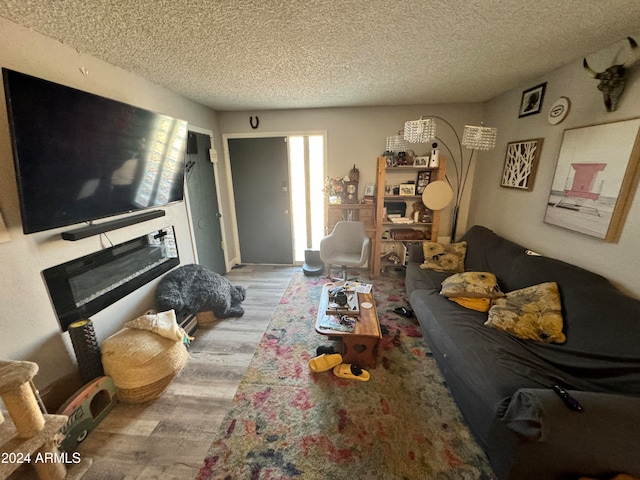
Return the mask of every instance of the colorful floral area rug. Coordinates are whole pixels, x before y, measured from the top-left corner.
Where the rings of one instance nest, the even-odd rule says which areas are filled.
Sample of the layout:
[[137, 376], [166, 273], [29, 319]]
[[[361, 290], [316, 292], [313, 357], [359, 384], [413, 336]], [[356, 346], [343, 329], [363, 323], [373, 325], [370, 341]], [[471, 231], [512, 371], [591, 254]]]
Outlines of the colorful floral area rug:
[[438, 479], [473, 480], [494, 478], [488, 461], [465, 425], [422, 336], [417, 321], [393, 313], [393, 308], [407, 306], [403, 279], [385, 278], [373, 280], [373, 292], [383, 334], [377, 368], [369, 370], [371, 378], [366, 382], [338, 378], [331, 371], [317, 374], [310, 371], [307, 361], [315, 356], [317, 346], [333, 344], [327, 337], [316, 332], [314, 326], [324, 278], [307, 277], [297, 271], [281, 301], [237, 390], [232, 408], [223, 421], [218, 436], [213, 442], [198, 476], [198, 480], [213, 479]]

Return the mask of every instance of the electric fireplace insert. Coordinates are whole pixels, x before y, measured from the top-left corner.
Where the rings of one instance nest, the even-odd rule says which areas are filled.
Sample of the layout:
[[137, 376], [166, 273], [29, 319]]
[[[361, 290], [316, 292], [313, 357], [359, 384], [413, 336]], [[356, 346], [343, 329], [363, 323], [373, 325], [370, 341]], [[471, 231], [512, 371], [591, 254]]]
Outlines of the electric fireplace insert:
[[43, 275], [62, 330], [66, 331], [69, 325], [75, 321], [87, 318], [110, 305], [176, 266], [180, 263], [173, 226], [147, 234], [129, 241], [44, 270]]

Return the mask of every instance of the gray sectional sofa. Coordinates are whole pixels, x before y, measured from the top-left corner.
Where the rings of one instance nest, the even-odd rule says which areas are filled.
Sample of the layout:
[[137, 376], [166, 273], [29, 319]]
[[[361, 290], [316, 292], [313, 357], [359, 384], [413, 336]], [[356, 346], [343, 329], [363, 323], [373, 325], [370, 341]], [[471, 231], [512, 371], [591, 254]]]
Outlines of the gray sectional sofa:
[[[484, 325], [488, 314], [461, 307], [440, 294], [440, 284], [449, 274], [420, 268], [423, 258], [421, 245], [411, 247], [406, 274], [406, 286], [410, 301], [428, 343], [450, 390], [472, 432], [487, 454], [499, 480], [537, 480], [576, 479], [582, 476], [608, 478], [616, 472], [640, 477], [640, 301], [623, 294], [602, 276], [552, 258], [532, 255], [525, 248], [503, 238], [484, 227], [474, 225], [460, 241], [468, 242], [464, 270], [490, 272], [496, 276], [503, 293], [554, 280], [559, 286], [566, 343], [554, 344], [520, 339]], [[576, 412], [568, 408], [550, 387], [559, 383], [582, 404], [584, 412]]]

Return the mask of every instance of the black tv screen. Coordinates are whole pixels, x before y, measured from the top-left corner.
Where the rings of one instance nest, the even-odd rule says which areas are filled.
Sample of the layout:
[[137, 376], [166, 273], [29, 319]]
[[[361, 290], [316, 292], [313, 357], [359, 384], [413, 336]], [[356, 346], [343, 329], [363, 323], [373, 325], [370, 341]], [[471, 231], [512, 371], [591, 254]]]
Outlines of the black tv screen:
[[153, 207], [163, 206], [183, 199], [184, 161], [188, 122], [3, 68], [4, 85], [10, 126], [24, 234], [32, 233]]

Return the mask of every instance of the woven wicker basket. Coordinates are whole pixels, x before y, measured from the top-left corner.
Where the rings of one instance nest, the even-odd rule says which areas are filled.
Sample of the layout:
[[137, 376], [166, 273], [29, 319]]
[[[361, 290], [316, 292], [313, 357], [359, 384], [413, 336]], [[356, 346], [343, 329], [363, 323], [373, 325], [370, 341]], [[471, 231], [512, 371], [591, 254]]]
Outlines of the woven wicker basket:
[[124, 328], [105, 340], [102, 345], [102, 361], [104, 366], [105, 374], [113, 378], [116, 388], [117, 396], [120, 401], [127, 403], [140, 403], [149, 401], [157, 398], [180, 372], [188, 362], [189, 356], [185, 346], [181, 343], [165, 338], [150, 331]]

